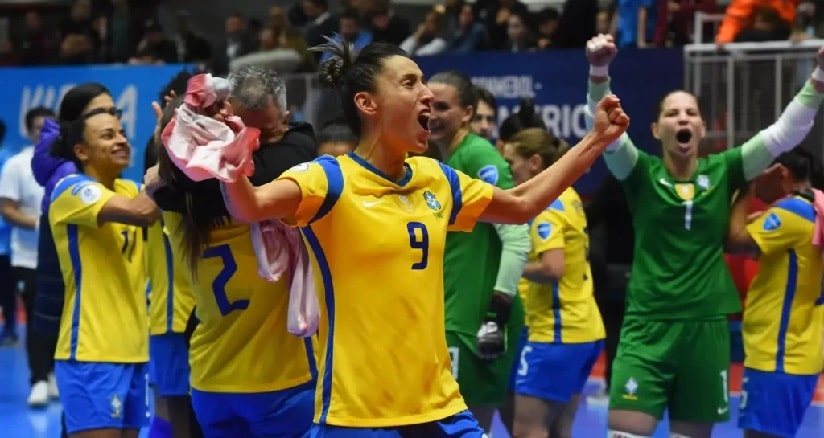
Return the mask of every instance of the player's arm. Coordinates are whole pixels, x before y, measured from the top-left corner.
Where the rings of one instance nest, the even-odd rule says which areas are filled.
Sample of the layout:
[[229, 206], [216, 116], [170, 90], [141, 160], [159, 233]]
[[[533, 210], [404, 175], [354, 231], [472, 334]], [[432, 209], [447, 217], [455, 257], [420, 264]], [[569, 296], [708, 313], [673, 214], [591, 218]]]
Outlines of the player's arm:
[[[794, 210], [792, 204], [798, 202], [790, 197], [777, 202], [765, 212], [746, 225], [743, 231], [738, 230], [733, 238], [736, 244], [750, 255], [755, 256], [765, 255], [783, 252], [789, 249], [800, 239], [809, 239], [809, 231], [805, 231], [799, 224], [802, 220], [795, 217], [795, 213], [787, 212]], [[740, 224], [745, 213], [740, 213], [746, 209], [740, 208], [739, 216], [736, 220]]]
[[18, 165], [12, 161], [10, 166], [8, 162], [0, 174], [0, 216], [8, 223], [14, 226], [27, 229], [36, 229], [38, 225], [38, 218], [29, 215], [21, 211], [19, 202], [20, 198], [20, 182]]
[[759, 175], [780, 155], [791, 150], [797, 146], [806, 138], [813, 126], [819, 108], [824, 100], [824, 70], [820, 69], [824, 61], [824, 47], [818, 51], [818, 61], [819, 65], [808, 80], [774, 123], [743, 144], [740, 151], [742, 163], [743, 176], [745, 180], [750, 181]]
[[139, 193], [134, 199], [118, 194], [99, 183], [84, 175], [75, 174], [65, 178], [57, 184], [52, 194], [50, 212], [50, 222], [98, 227], [104, 223], [111, 222], [140, 226], [146, 226], [151, 224], [159, 218], [159, 211], [153, 201], [144, 193]]
[[564, 221], [557, 208], [562, 206], [561, 201], [557, 199], [548, 211], [543, 212], [532, 224], [530, 228], [531, 242], [535, 252], [540, 255], [538, 260], [527, 264], [523, 274], [524, 278], [536, 283], [545, 284], [557, 281], [563, 276], [565, 271], [564, 244], [563, 231]]

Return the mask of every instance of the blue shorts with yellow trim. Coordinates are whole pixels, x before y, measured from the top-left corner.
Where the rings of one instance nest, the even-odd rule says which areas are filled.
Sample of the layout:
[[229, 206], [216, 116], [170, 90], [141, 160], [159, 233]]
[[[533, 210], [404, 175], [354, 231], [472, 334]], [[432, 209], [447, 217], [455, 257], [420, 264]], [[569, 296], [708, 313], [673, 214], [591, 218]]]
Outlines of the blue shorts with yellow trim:
[[159, 396], [165, 397], [176, 396], [188, 396], [190, 391], [190, 370], [188, 360], [188, 349], [186, 339], [183, 334], [171, 333], [150, 336], [150, 382]]
[[743, 377], [741, 398], [740, 415], [738, 424], [741, 429], [750, 430], [780, 437], [792, 438], [796, 436], [805, 414], [813, 399], [819, 375], [793, 375], [776, 372], [767, 372], [746, 368]]
[[55, 365], [55, 374], [65, 417], [66, 429], [68, 434], [95, 429], [139, 429], [147, 425], [149, 416], [147, 396], [147, 363], [123, 364], [119, 363], [84, 362], [61, 360], [56, 360]]
[[192, 406], [205, 437], [212, 438], [267, 437], [301, 438], [308, 437], [314, 414], [315, 381], [297, 387], [279, 391], [243, 394], [237, 393], [221, 393], [192, 390]]
[[580, 394], [603, 347], [603, 340], [593, 342], [565, 344], [557, 343], [535, 342], [527, 342], [522, 351], [517, 376], [515, 390], [517, 395], [531, 396], [544, 400], [562, 403], [569, 402], [574, 394]]
[[469, 411], [464, 411], [439, 421], [415, 425], [385, 428], [354, 428], [324, 425], [312, 425], [311, 438], [486, 438], [485, 432]]

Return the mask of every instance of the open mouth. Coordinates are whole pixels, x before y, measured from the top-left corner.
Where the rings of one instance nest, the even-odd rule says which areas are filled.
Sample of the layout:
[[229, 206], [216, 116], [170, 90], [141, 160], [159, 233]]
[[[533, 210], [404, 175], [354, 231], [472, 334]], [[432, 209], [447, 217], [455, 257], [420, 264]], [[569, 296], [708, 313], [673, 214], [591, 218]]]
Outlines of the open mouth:
[[692, 132], [688, 129], [680, 129], [676, 134], [676, 139], [680, 144], [684, 144], [689, 143], [692, 137]]
[[429, 132], [429, 122], [431, 113], [427, 110], [421, 112], [418, 117], [418, 121], [420, 125], [423, 130]]

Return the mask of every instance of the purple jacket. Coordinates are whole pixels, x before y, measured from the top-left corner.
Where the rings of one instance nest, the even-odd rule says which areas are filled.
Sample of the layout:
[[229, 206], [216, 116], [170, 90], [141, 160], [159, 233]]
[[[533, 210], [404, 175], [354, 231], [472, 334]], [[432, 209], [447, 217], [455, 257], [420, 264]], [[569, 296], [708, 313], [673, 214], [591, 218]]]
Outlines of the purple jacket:
[[77, 173], [77, 168], [73, 162], [60, 158], [53, 157], [50, 153], [52, 144], [60, 133], [60, 127], [58, 123], [51, 119], [47, 119], [43, 127], [41, 134], [40, 142], [36, 144], [33, 157], [31, 163], [31, 167], [37, 183], [44, 187], [45, 191], [42, 204], [42, 212], [45, 214], [48, 210], [52, 193], [57, 183], [66, 176], [72, 174]]

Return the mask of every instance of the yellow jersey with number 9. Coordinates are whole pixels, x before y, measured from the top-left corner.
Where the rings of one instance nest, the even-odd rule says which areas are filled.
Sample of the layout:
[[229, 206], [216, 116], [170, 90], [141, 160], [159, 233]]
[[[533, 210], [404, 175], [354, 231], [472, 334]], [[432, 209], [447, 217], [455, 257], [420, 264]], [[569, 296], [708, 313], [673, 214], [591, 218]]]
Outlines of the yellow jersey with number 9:
[[148, 361], [148, 322], [146, 300], [146, 277], [143, 264], [143, 236], [141, 227], [110, 222], [99, 223], [98, 215], [102, 208], [115, 194], [131, 198], [137, 197], [139, 190], [138, 186], [130, 181], [118, 179], [111, 190], [87, 175], [76, 174], [65, 177], [56, 185], [50, 201], [49, 220], [65, 285], [65, 298], [55, 359], [88, 362], [138, 363]]
[[173, 251], [166, 229], [161, 220], [147, 228], [144, 261], [150, 284], [149, 291], [149, 322], [151, 335], [161, 335], [169, 333], [184, 333], [195, 302], [191, 284], [191, 274], [187, 272], [188, 268], [183, 260], [179, 257], [180, 251]]
[[[203, 252], [191, 279], [196, 303], [196, 312], [199, 322], [191, 338], [189, 356], [192, 388], [202, 391], [225, 393], [254, 393], [276, 391], [292, 388], [311, 381], [316, 376], [313, 338], [300, 338], [287, 332], [287, 315], [289, 295], [289, 278], [271, 284], [261, 278], [257, 272], [258, 265], [248, 225], [233, 222], [228, 218], [221, 218], [209, 233], [209, 245]], [[163, 216], [173, 248], [184, 248], [182, 217], [179, 213], [164, 212]]]
[[568, 188], [529, 225], [532, 245], [529, 261], [539, 261], [542, 253], [555, 249], [563, 250], [565, 266], [564, 273], [560, 279], [547, 284], [530, 283], [525, 302], [526, 323], [529, 327], [529, 340], [534, 342], [573, 343], [593, 342], [604, 338], [605, 332], [601, 316], [593, 295], [592, 275], [588, 259], [589, 241], [586, 218], [580, 197], [573, 188]]
[[747, 227], [748, 232], [760, 250], [759, 269], [749, 288], [742, 320], [742, 333], [745, 351], [745, 366], [756, 370], [801, 375], [818, 375], [824, 366], [824, 353], [822, 349], [822, 331], [824, 327], [824, 293], [822, 289], [822, 278], [824, 267], [820, 249], [812, 243], [816, 215], [812, 204], [805, 198], [798, 196], [780, 200]]
[[470, 231], [492, 197], [493, 187], [429, 158], [415, 157], [406, 160], [406, 177], [395, 182], [353, 153], [335, 158], [325, 157], [293, 167], [279, 178], [293, 181], [300, 187], [302, 198], [294, 217], [284, 221], [300, 226], [317, 274], [317, 289], [321, 308], [319, 377], [316, 395], [316, 423], [349, 427], [387, 427], [426, 423], [448, 417], [467, 409], [452, 373], [445, 337], [443, 273], [443, 255], [447, 231]]

